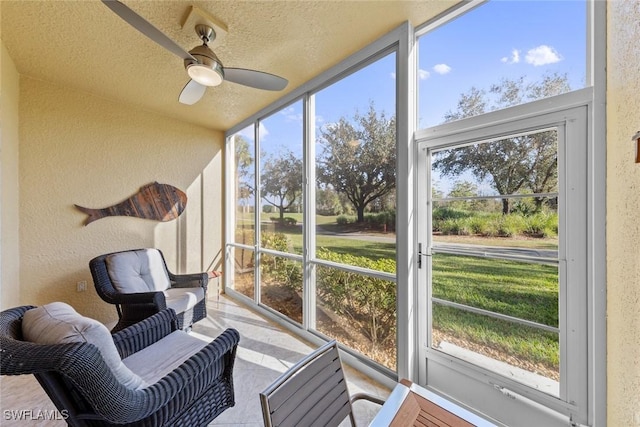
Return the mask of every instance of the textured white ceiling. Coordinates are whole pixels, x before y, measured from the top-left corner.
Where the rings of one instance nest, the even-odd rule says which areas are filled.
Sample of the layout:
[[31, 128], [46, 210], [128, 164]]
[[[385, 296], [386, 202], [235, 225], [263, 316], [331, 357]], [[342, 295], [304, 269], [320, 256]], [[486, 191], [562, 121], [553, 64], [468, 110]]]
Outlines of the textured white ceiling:
[[191, 106], [181, 105], [176, 99], [188, 79], [181, 60], [136, 31], [97, 0], [73, 1], [66, 0], [20, 1], [1, 0], [1, 39], [21, 74], [71, 87], [103, 97], [132, 105], [213, 129], [225, 130], [352, 54], [405, 21], [417, 26], [455, 4], [458, 0], [384, 1], [147, 1], [124, 0], [127, 5], [188, 51], [200, 43], [192, 27], [180, 28], [192, 4], [197, 6], [227, 26], [229, 32], [212, 47], [225, 66], [260, 70], [281, 76], [289, 80], [289, 86], [282, 92], [261, 91], [227, 82], [218, 87], [209, 88], [201, 101]]

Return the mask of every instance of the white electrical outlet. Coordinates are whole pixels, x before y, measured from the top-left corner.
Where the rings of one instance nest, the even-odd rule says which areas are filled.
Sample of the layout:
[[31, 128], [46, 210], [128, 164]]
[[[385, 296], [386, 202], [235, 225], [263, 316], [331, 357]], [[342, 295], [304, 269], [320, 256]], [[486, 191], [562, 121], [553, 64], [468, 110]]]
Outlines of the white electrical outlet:
[[78, 281], [77, 284], [77, 292], [83, 292], [87, 290], [87, 282], [83, 280], [84, 281]]

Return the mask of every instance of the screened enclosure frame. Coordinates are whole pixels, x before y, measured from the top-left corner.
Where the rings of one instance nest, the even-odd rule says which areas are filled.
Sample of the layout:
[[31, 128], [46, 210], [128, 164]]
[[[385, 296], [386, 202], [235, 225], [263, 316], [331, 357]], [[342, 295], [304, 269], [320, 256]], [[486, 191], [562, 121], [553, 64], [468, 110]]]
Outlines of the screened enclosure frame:
[[[395, 112], [396, 122], [404, 125], [396, 127], [396, 223], [409, 225], [396, 227], [396, 242], [412, 241], [414, 237], [413, 192], [413, 133], [415, 118], [415, 101], [413, 97], [415, 82], [414, 34], [412, 26], [407, 22], [392, 31], [311, 81], [296, 89], [275, 103], [243, 121], [226, 132], [225, 175], [227, 182], [235, 182], [234, 135], [253, 125], [255, 146], [254, 159], [258, 158], [260, 147], [259, 125], [262, 120], [296, 102], [302, 102], [305, 176], [303, 183], [304, 192], [303, 213], [303, 255], [274, 252], [260, 247], [258, 234], [253, 245], [244, 245], [235, 242], [233, 227], [227, 226], [225, 232], [225, 290], [234, 297], [249, 303], [255, 303], [270, 318], [309, 340], [320, 344], [326, 341], [327, 337], [315, 330], [315, 288], [315, 267], [320, 266], [340, 268], [369, 277], [393, 281], [397, 286], [397, 370], [391, 370], [368, 360], [357, 352], [346, 349], [345, 361], [357, 364], [371, 377], [390, 386], [400, 377], [412, 378], [416, 367], [413, 310], [407, 306], [413, 302], [414, 287], [412, 286], [416, 255], [411, 250], [412, 246], [396, 245], [396, 275], [378, 271], [336, 264], [315, 257], [315, 170], [311, 161], [315, 155], [315, 144], [308, 142], [316, 140], [313, 118], [315, 111], [314, 95], [323, 89], [360, 70], [391, 53], [395, 53]], [[259, 268], [255, 268], [253, 300], [233, 290], [234, 262], [232, 254], [235, 249], [244, 249], [254, 254], [257, 266], [262, 254], [278, 255], [301, 262], [303, 266], [303, 320], [301, 324], [294, 322], [272, 309], [259, 303]], [[235, 224], [235, 195], [229, 190], [226, 195], [225, 224]], [[254, 188], [259, 189], [259, 162], [256, 161]], [[259, 208], [254, 210], [254, 224], [259, 224]]]
[[[227, 183], [234, 182], [234, 156], [232, 136], [250, 126], [254, 126], [255, 138], [259, 140], [259, 125], [261, 120], [295, 102], [302, 102], [304, 119], [303, 135], [305, 143], [304, 157], [314, 158], [314, 147], [305, 142], [315, 140], [315, 128], [308, 120], [315, 115], [314, 94], [392, 51], [396, 54], [397, 182], [397, 272], [394, 279], [397, 286], [397, 371], [393, 372], [367, 360], [356, 352], [345, 352], [344, 359], [375, 380], [392, 387], [399, 377], [425, 384], [421, 348], [424, 343], [418, 311], [418, 302], [426, 290], [419, 281], [420, 271], [417, 266], [420, 259], [418, 232], [418, 151], [416, 141], [431, 137], [431, 129], [417, 130], [417, 37], [450, 21], [485, 2], [471, 1], [462, 3], [414, 30], [410, 24], [406, 23], [302, 86], [293, 90], [278, 101], [244, 120], [226, 132], [225, 177]], [[580, 416], [574, 422], [597, 426], [606, 425], [606, 288], [605, 207], [606, 149], [605, 145], [606, 35], [606, 3], [588, 0], [587, 5], [587, 88], [569, 94], [562, 108], [570, 108], [587, 105], [588, 173], [586, 180], [588, 204], [587, 220], [586, 277], [588, 288], [586, 295], [586, 331], [588, 356], [586, 361], [585, 398], [580, 404]], [[314, 203], [315, 170], [307, 167], [303, 184], [306, 189], [303, 213], [308, 228], [303, 237], [303, 246], [307, 249], [302, 255], [273, 252], [259, 247], [257, 241], [246, 245], [235, 242], [233, 225], [235, 218], [235, 196], [227, 184], [225, 215], [225, 289], [233, 297], [255, 305], [266, 316], [313, 343], [322, 344], [327, 338], [308, 330], [315, 323], [311, 313], [315, 304], [313, 289], [315, 266], [322, 265], [334, 266], [329, 262], [315, 259], [307, 248], [315, 248], [314, 219], [310, 209]], [[304, 304], [302, 325], [291, 321], [273, 310], [259, 304], [258, 274], [254, 279], [256, 299], [252, 300], [234, 291], [232, 285], [234, 266], [231, 255], [235, 249], [243, 249], [256, 254], [278, 255], [304, 264]], [[548, 402], [543, 398], [530, 405], [535, 411], [561, 413], [567, 405]], [[470, 388], [456, 399], [473, 407], [477, 397]], [[380, 272], [352, 270], [357, 272], [387, 279], [392, 278]], [[459, 373], [477, 375], [467, 367], [460, 367]], [[259, 223], [259, 212], [255, 212], [255, 224]], [[504, 395], [508, 396], [510, 388], [504, 387]], [[531, 107], [524, 103], [523, 110]]]

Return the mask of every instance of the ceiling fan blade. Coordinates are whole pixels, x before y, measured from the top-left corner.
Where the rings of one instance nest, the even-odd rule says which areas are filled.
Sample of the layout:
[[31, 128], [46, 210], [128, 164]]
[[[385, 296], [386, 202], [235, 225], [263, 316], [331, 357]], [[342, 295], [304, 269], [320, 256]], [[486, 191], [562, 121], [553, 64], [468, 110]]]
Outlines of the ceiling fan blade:
[[127, 6], [119, 1], [115, 0], [101, 0], [105, 5], [126, 22], [155, 42], [166, 49], [183, 59], [194, 59], [191, 55], [167, 36]]
[[192, 105], [200, 100], [204, 94], [206, 90], [206, 86], [200, 84], [193, 80], [190, 80], [185, 86], [181, 92], [179, 98], [179, 102], [188, 105]]
[[271, 74], [254, 70], [235, 68], [228, 68], [224, 67], [224, 80], [235, 83], [259, 89], [274, 91], [279, 91], [284, 89], [288, 85], [288, 80], [278, 76]]

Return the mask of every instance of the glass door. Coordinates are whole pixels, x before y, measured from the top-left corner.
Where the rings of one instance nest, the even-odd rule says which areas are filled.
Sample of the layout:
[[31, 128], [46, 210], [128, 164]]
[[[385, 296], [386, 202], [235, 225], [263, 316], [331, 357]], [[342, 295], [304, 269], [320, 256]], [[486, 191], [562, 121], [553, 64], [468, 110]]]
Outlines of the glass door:
[[[570, 256], [582, 251], [580, 232], [585, 216], [573, 185], [585, 166], [575, 163], [582, 155], [579, 150], [567, 157], [567, 146], [579, 145], [584, 131], [572, 132], [576, 125], [563, 114], [549, 114], [529, 119], [509, 121], [455, 132], [442, 132], [442, 136], [426, 138], [419, 143], [420, 241], [420, 302], [422, 357], [421, 382], [455, 397], [475, 408], [482, 408], [502, 422], [522, 414], [523, 409], [532, 411], [532, 423], [540, 425], [540, 403], [572, 416], [578, 399], [586, 399], [578, 377], [586, 368], [586, 360], [579, 348], [586, 345], [586, 321], [581, 304], [586, 301], [584, 283], [579, 282], [583, 272]], [[544, 425], [567, 421], [550, 419]], [[578, 238], [567, 245], [569, 236]], [[567, 259], [572, 259], [568, 272]]]

